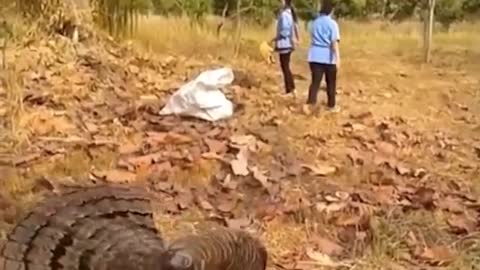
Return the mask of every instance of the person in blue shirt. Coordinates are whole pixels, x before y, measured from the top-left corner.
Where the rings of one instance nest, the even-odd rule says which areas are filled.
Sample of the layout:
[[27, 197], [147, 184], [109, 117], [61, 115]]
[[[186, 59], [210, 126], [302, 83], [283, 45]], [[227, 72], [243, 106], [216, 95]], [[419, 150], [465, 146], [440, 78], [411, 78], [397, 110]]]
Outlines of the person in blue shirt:
[[274, 44], [275, 51], [279, 52], [279, 60], [284, 80], [285, 88], [287, 94], [291, 93], [295, 94], [295, 82], [290, 67], [290, 58], [295, 46], [295, 44], [299, 42], [299, 37], [297, 25], [297, 17], [291, 0], [282, 0], [282, 7], [279, 12], [277, 22], [276, 34], [272, 41]]
[[332, 0], [323, 0], [319, 14], [312, 23], [310, 31], [311, 39], [311, 43], [308, 55], [308, 60], [311, 72], [311, 82], [309, 90], [307, 105], [316, 105], [318, 93], [323, 76], [325, 75], [327, 88], [328, 106], [328, 110], [335, 112], [340, 111], [336, 103], [336, 87], [337, 71], [340, 67], [341, 60], [339, 47], [340, 35], [339, 28], [337, 22], [331, 17], [334, 7]]

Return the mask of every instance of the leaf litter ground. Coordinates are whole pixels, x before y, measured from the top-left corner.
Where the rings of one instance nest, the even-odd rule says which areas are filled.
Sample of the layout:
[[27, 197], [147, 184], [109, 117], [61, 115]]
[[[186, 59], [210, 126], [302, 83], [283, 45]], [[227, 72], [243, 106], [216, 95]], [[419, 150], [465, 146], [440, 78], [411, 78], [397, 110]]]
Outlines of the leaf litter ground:
[[[341, 73], [340, 94], [341, 114], [328, 114], [321, 106], [306, 114], [301, 109], [305, 92], [300, 92], [300, 99], [280, 97], [280, 78], [276, 68], [259, 63], [235, 63], [236, 81], [224, 91], [235, 104], [235, 115], [231, 120], [213, 123], [187, 118], [158, 116], [158, 112], [171, 94], [181, 85], [203, 70], [222, 65], [216, 59], [196, 61], [179, 57], [144, 54], [127, 45], [118, 45], [107, 39], [96, 37], [75, 45], [59, 36], [47, 42], [37, 41], [16, 50], [14, 67], [2, 74], [0, 93], [3, 133], [0, 160], [3, 185], [0, 200], [3, 232], [7, 231], [21, 214], [38, 200], [72, 185], [88, 185], [105, 182], [147, 185], [159, 195], [157, 223], [167, 235], [199, 230], [211, 222], [249, 230], [264, 239], [271, 253], [270, 267], [286, 269], [356, 268], [363, 269], [407, 269], [448, 265], [452, 269], [478, 265], [480, 252], [479, 147], [478, 126], [478, 81], [466, 71], [454, 70], [439, 77], [436, 72], [446, 69], [441, 62], [408, 74], [415, 64], [401, 60], [389, 63], [382, 72], [355, 68], [364, 65], [369, 52], [348, 61]], [[308, 75], [306, 68], [297, 61], [295, 72]], [[307, 89], [307, 82], [299, 76], [299, 90]], [[263, 68], [270, 72], [252, 72]], [[383, 59], [369, 59], [383, 64]]]

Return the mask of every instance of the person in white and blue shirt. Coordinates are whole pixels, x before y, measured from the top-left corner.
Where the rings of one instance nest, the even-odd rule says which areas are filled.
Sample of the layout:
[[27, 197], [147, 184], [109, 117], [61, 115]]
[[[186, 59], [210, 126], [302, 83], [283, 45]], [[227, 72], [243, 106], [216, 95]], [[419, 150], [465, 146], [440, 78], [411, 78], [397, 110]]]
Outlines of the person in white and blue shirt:
[[295, 82], [290, 67], [290, 60], [291, 54], [294, 50], [295, 44], [299, 42], [299, 37], [297, 25], [297, 16], [290, 0], [282, 0], [282, 7], [279, 12], [277, 22], [276, 35], [272, 40], [275, 49], [279, 54], [280, 63], [285, 85], [286, 94], [295, 93]]
[[308, 60], [311, 72], [311, 82], [309, 90], [307, 105], [316, 105], [320, 85], [323, 77], [325, 74], [327, 89], [328, 109], [332, 111], [336, 112], [340, 109], [336, 105], [336, 92], [337, 70], [340, 66], [340, 52], [339, 48], [340, 34], [339, 28], [337, 22], [331, 17], [334, 7], [332, 0], [323, 0], [319, 14], [312, 23], [310, 31], [311, 39], [311, 43], [308, 55]]

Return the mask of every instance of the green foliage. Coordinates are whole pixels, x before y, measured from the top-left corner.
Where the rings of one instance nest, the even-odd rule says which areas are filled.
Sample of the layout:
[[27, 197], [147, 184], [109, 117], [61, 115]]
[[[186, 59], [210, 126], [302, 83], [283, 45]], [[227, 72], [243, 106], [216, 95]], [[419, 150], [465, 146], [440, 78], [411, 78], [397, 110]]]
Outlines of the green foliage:
[[469, 13], [473, 14], [477, 13], [476, 14], [480, 13], [480, 0], [467, 0], [463, 1], [462, 9], [468, 14]]
[[166, 15], [166, 16], [171, 15], [178, 15], [182, 12], [177, 4], [178, 0], [152, 0], [152, 5], [154, 10], [153, 10], [155, 14]]
[[0, 21], [0, 39], [9, 39], [13, 37], [13, 28], [11, 24], [6, 21]]
[[435, 15], [437, 21], [441, 23], [446, 29], [449, 29], [450, 25], [454, 22], [459, 20], [463, 18], [465, 14], [463, 8], [464, 1], [460, 0], [437, 0], [437, 7]]
[[[139, 15], [151, 12], [164, 15], [179, 15], [183, 14], [190, 17], [193, 23], [201, 22], [206, 14], [225, 15], [231, 19], [235, 19], [239, 12], [243, 19], [251, 20], [264, 25], [269, 24], [275, 17], [276, 12], [280, 6], [280, 0], [90, 0], [90, 4], [94, 9], [94, 17], [99, 25], [103, 26], [111, 33], [116, 35], [123, 34], [134, 30], [137, 19]], [[371, 17], [392, 20], [401, 20], [421, 16], [428, 0], [337, 0], [337, 6], [335, 12], [335, 17], [362, 18], [367, 18]], [[480, 14], [480, 0], [437, 0], [436, 13], [436, 20], [447, 28], [454, 22], [462, 19], [472, 14]], [[28, 18], [35, 18], [40, 16], [48, 17], [57, 6], [61, 6], [64, 0], [0, 0], [0, 3], [15, 2], [20, 11]], [[318, 13], [320, 0], [293, 0], [298, 17], [306, 21], [313, 19]]]
[[210, 0], [151, 0], [154, 8], [155, 13], [167, 16], [170, 15], [179, 15], [184, 14], [191, 18], [193, 22], [199, 22], [203, 19], [205, 15], [212, 12], [213, 8], [214, 1]]
[[119, 35], [125, 34], [129, 31], [133, 33], [139, 14], [146, 14], [151, 8], [151, 0], [90, 0], [90, 5], [94, 8], [95, 18], [96, 22], [101, 26], [107, 29], [112, 35]]
[[[258, 23], [263, 25], [271, 23], [271, 22], [275, 15], [275, 12], [280, 5], [280, 1], [278, 0], [212, 0], [214, 14], [221, 16], [224, 15], [231, 18], [236, 17], [239, 13], [237, 9], [238, 5], [238, 1], [240, 1], [240, 14], [242, 17], [250, 19]], [[227, 12], [223, 14], [225, 10]]]
[[182, 12], [191, 18], [196, 22], [198, 22], [202, 20], [204, 16], [212, 10], [213, 2], [212, 0], [180, 0], [182, 1], [177, 1]]
[[367, 1], [365, 0], [345, 0], [343, 1], [338, 1], [337, 5], [336, 6], [335, 14], [340, 17], [361, 17], [365, 15], [367, 6]]
[[275, 12], [278, 8], [279, 4], [279, 0], [258, 0], [256, 1], [251, 1], [255, 3], [251, 3], [250, 5], [252, 8], [244, 13], [248, 16], [251, 17], [258, 23], [262, 25], [266, 25], [270, 24], [272, 20], [275, 16]]
[[410, 18], [416, 15], [416, 13], [420, 13], [422, 12], [417, 12], [427, 7], [423, 4], [427, 1], [423, 0], [423, 1], [414, 0], [397, 0], [393, 1], [387, 1], [386, 12], [384, 15], [385, 17], [389, 17], [396, 21], [398, 21]]
[[318, 2], [315, 0], [305, 0], [301, 1], [295, 2], [295, 6], [297, 13], [298, 17], [302, 19], [303, 20], [309, 21], [315, 18], [315, 17], [319, 10]]

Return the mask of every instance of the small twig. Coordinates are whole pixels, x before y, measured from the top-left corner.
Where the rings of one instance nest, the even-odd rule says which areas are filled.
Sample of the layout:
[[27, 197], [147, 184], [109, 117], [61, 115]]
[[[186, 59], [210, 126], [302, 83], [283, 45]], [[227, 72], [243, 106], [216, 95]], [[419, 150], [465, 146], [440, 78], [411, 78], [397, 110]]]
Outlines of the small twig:
[[4, 42], [0, 48], [2, 52], [2, 69], [6, 69], [6, 51], [7, 43], [7, 39], [5, 38]]
[[2, 34], [4, 35], [0, 35], [0, 38], [4, 37], [4, 41], [0, 49], [2, 53], [2, 69], [6, 69], [6, 51], [8, 44], [9, 39], [13, 37], [13, 33], [12, 30], [6, 21], [2, 21], [0, 25], [0, 34]]
[[297, 262], [298, 264], [306, 266], [314, 266], [333, 267], [337, 268], [340, 267], [345, 267], [349, 268], [352, 267], [352, 263], [342, 262], [333, 262], [333, 260], [330, 264], [328, 263], [323, 262], [319, 261], [315, 261], [311, 260], [312, 261], [303, 260], [301, 260]]
[[310, 239], [312, 235], [310, 228], [310, 222], [307, 217], [306, 219], [305, 217], [304, 225], [305, 231], [306, 237], [307, 235], [307, 239]]
[[228, 11], [229, 6], [229, 2], [226, 2], [225, 6], [222, 12], [222, 17], [221, 21], [218, 25], [216, 31], [217, 36], [220, 36], [221, 29], [222, 29], [226, 21], [226, 15]]
[[120, 143], [109, 140], [89, 140], [84, 138], [78, 137], [66, 137], [68, 138], [60, 137], [37, 137], [37, 139], [42, 141], [49, 142], [73, 143], [76, 144], [97, 145], [111, 145], [118, 146], [119, 144]]
[[465, 241], [466, 240], [478, 238], [480, 237], [480, 232], [473, 232], [464, 236], [450, 244], [451, 249], [461, 242]]
[[251, 6], [245, 7], [239, 10], [232, 15], [231, 14], [230, 19], [233, 19], [239, 16], [248, 11], [252, 10], [254, 8], [253, 4], [249, 5]]

